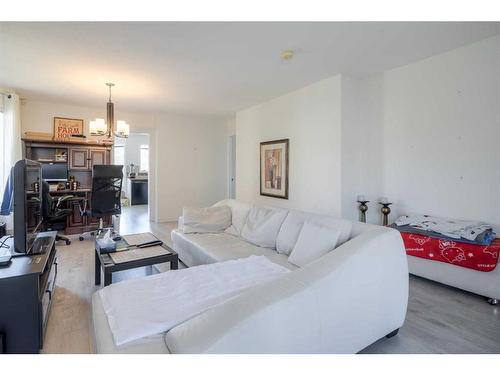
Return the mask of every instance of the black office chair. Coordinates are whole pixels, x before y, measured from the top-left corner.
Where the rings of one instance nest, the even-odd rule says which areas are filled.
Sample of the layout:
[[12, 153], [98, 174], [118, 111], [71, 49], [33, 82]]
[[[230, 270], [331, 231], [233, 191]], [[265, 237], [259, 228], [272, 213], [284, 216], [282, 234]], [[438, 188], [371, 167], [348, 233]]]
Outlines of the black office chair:
[[[61, 229], [65, 227], [66, 217], [73, 211], [65, 206], [63, 203], [74, 197], [71, 195], [65, 195], [58, 198], [55, 198], [50, 195], [50, 186], [44, 179], [42, 182], [42, 212], [43, 226], [45, 231]], [[64, 240], [67, 246], [71, 244], [70, 238], [57, 234], [56, 237], [56, 241]]]
[[81, 210], [81, 214], [88, 217], [99, 218], [99, 227], [96, 231], [86, 232], [79, 237], [80, 242], [84, 240], [84, 235], [88, 233], [92, 235], [98, 235], [105, 230], [112, 228], [103, 228], [103, 217], [111, 215], [121, 215], [121, 196], [123, 173], [123, 166], [119, 165], [94, 165], [92, 173], [92, 181], [90, 209], [86, 208], [86, 200], [85, 207]]

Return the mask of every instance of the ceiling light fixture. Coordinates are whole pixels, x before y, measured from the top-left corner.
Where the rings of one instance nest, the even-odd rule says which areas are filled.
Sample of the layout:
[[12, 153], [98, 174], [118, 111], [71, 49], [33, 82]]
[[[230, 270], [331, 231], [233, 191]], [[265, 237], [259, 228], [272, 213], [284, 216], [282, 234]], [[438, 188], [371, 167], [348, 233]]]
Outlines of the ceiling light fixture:
[[291, 60], [294, 56], [294, 51], [290, 49], [288, 49], [281, 52], [281, 59], [287, 61]]
[[90, 121], [89, 126], [90, 134], [93, 136], [102, 136], [107, 134], [107, 137], [110, 138], [114, 135], [114, 136], [122, 138], [127, 138], [130, 133], [130, 127], [126, 122], [122, 120], [118, 120], [116, 125], [116, 129], [115, 131], [114, 116], [114, 105], [111, 99], [111, 90], [116, 84], [109, 82], [105, 84], [109, 87], [109, 99], [107, 103], [106, 110], [106, 122], [104, 122], [104, 119], [98, 118], [94, 121]]

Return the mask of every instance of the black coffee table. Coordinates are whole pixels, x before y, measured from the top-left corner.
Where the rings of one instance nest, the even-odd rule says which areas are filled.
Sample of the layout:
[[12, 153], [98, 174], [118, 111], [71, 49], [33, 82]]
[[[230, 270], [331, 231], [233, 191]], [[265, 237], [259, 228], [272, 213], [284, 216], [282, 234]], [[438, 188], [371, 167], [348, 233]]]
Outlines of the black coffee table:
[[[123, 262], [115, 263], [109, 253], [101, 253], [95, 246], [95, 285], [101, 285], [101, 268], [104, 274], [104, 286], [109, 286], [112, 282], [112, 273], [146, 266], [150, 266], [161, 263], [170, 262], [170, 266], [173, 270], [178, 269], [178, 257], [177, 253], [164, 243], [161, 246], [168, 252], [162, 255], [152, 256], [145, 255], [139, 259]], [[116, 244], [118, 248], [123, 247], [127, 245], [126, 241], [123, 239]], [[133, 249], [139, 251], [149, 249], [145, 248], [143, 249]], [[129, 250], [123, 250], [121, 252], [131, 251]]]

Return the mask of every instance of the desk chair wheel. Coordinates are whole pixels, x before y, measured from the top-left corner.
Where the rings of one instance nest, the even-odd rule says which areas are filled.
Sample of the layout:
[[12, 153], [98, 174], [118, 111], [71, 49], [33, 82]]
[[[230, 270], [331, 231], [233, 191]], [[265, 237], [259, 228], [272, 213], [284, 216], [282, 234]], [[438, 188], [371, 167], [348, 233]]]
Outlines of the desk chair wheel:
[[66, 245], [70, 245], [71, 243], [70, 239], [68, 237], [61, 235], [57, 234], [56, 237], [56, 242], [59, 241], [64, 241]]
[[82, 236], [80, 236], [79, 239], [79, 241], [84, 241], [84, 237]]

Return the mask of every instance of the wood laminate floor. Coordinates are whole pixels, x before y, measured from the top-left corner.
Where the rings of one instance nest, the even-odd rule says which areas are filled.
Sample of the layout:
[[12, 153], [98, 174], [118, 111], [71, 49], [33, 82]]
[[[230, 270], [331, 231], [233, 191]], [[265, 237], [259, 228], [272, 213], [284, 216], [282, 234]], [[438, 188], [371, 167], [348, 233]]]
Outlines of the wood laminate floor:
[[[410, 296], [406, 321], [399, 334], [391, 339], [383, 338], [362, 351], [366, 353], [500, 353], [500, 306], [490, 306], [482, 297], [410, 275]], [[91, 296], [98, 289], [94, 285], [94, 268], [93, 239], [80, 242], [76, 238], [70, 246], [58, 245], [59, 272], [52, 309], [45, 338], [44, 353], [92, 353]], [[170, 232], [176, 226], [176, 222], [164, 223], [153, 223], [148, 221], [147, 206], [133, 206], [128, 208], [124, 208], [120, 223], [120, 230], [122, 234], [150, 231], [167, 243], [171, 243]], [[113, 281], [118, 282], [123, 279], [147, 275], [151, 271], [147, 269], [125, 271], [114, 276]]]
[[[99, 288], [94, 285], [94, 238], [89, 236], [85, 241], [80, 242], [77, 236], [70, 236], [73, 244], [66, 246], [61, 241], [57, 247], [58, 255], [58, 275], [52, 308], [49, 318], [43, 352], [48, 353], [93, 353], [93, 348], [91, 313], [91, 296]], [[171, 244], [170, 231], [177, 226], [177, 222], [157, 223], [149, 222], [147, 205], [136, 205], [138, 206], [123, 207], [123, 212], [120, 219], [120, 233], [124, 234], [144, 232], [150, 231], [167, 244]], [[120, 272], [113, 274], [113, 283], [124, 279], [145, 276], [151, 273], [150, 267]]]
[[487, 303], [486, 298], [450, 287], [422, 278], [410, 275], [409, 303], [405, 323], [397, 335], [390, 339], [383, 338], [362, 351], [362, 353], [427, 354], [439, 353], [460, 354], [500, 353], [500, 306], [492, 306]]

